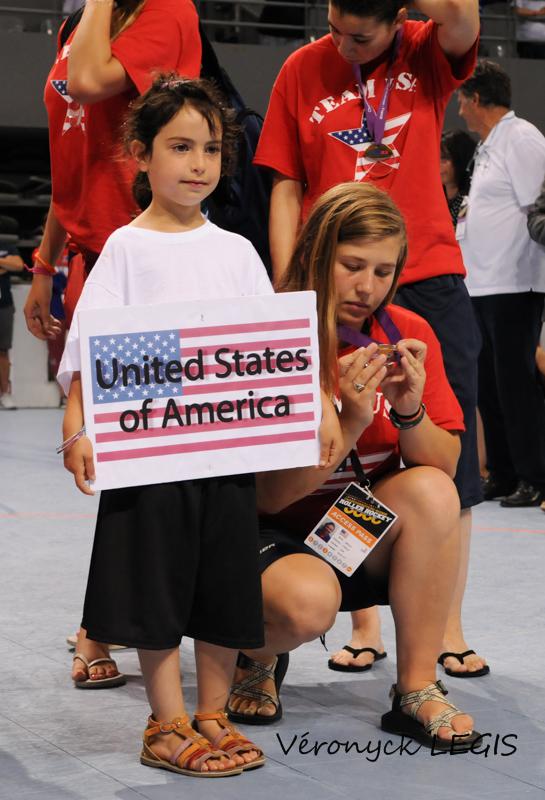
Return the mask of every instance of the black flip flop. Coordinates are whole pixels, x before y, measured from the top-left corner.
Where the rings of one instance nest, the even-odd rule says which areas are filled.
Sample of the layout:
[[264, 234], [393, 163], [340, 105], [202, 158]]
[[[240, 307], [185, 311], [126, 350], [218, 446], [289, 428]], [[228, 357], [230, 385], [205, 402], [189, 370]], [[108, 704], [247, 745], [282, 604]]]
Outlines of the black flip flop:
[[[283, 710], [280, 698], [280, 689], [289, 665], [289, 653], [278, 654], [276, 665], [271, 675], [274, 679], [277, 697], [275, 698], [267, 692], [261, 689], [254, 688], [254, 684], [261, 681], [268, 671], [261, 663], [249, 658], [240, 651], [237, 660], [237, 667], [250, 670], [249, 676], [239, 683], [234, 685], [232, 689], [233, 694], [244, 697], [250, 700], [258, 700], [262, 702], [271, 702], [276, 708], [274, 715], [248, 714], [231, 710], [228, 703], [225, 708], [228, 718], [234, 722], [247, 725], [269, 725], [279, 721], [283, 715]], [[254, 678], [252, 678], [251, 672], [254, 672]]]
[[444, 662], [447, 657], [454, 657], [462, 664], [464, 664], [464, 658], [469, 655], [476, 654], [474, 650], [471, 649], [461, 653], [449, 652], [443, 652], [439, 657], [437, 663], [443, 666], [446, 675], [457, 678], [477, 678], [489, 674], [490, 670], [488, 665], [474, 671], [458, 672], [444, 666]]
[[352, 648], [349, 644], [341, 648], [352, 654], [353, 658], [356, 659], [361, 653], [370, 652], [374, 657], [371, 663], [361, 666], [358, 665], [352, 666], [348, 664], [340, 664], [335, 662], [330, 658], [328, 662], [328, 668], [334, 671], [349, 672], [362, 672], [370, 670], [374, 666], [375, 662], [387, 657], [387, 652], [379, 653], [376, 649], [369, 647], [359, 648], [361, 649]]

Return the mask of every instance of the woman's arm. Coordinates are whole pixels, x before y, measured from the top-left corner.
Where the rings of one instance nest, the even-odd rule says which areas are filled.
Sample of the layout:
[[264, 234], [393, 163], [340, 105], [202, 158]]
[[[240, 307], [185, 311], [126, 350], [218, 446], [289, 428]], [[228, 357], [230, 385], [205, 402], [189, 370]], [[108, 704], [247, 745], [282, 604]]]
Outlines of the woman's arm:
[[527, 223], [529, 234], [532, 239], [540, 244], [545, 245], [545, 183], [534, 205], [529, 208]]
[[[342, 443], [340, 453], [333, 464], [327, 468], [307, 467], [261, 473], [257, 475], [257, 503], [260, 511], [273, 514], [320, 488], [334, 472], [351, 450], [355, 448], [358, 440], [364, 430], [373, 421], [376, 391], [386, 373], [385, 363], [386, 356], [371, 358], [378, 348], [374, 343], [341, 360], [341, 372], [346, 369], [339, 379], [342, 401], [342, 411], [339, 418], [340, 429], [338, 435]], [[354, 382], [366, 385], [364, 390], [358, 393], [354, 387]]]
[[84, 11], [72, 41], [68, 58], [68, 93], [76, 101], [83, 104], [95, 103], [121, 93], [131, 87], [132, 83], [120, 61], [112, 55], [110, 36], [111, 23], [114, 0], [86, 0]]
[[[416, 416], [421, 408], [422, 398], [426, 381], [425, 363], [428, 350], [424, 342], [414, 339], [406, 339], [399, 342], [397, 346], [400, 362], [398, 366], [390, 370], [381, 385], [385, 397], [395, 412], [406, 417]], [[400, 450], [404, 463], [409, 466], [423, 465], [436, 467], [447, 473], [450, 477], [454, 476], [461, 448], [459, 436], [438, 426], [425, 414], [421, 422], [412, 428], [399, 431]]]
[[441, 48], [449, 57], [456, 58], [465, 55], [476, 41], [480, 26], [478, 4], [477, 0], [414, 0], [412, 7], [429, 17], [438, 25], [438, 41]]
[[[61, 330], [56, 320], [51, 316], [50, 309], [53, 278], [47, 275], [34, 275], [31, 288], [24, 307], [24, 313], [28, 330], [36, 337], [43, 340], [55, 337]], [[66, 232], [56, 217], [52, 204], [49, 209], [42, 239], [39, 248], [40, 255], [48, 263], [55, 266], [58, 262], [66, 242]]]
[[[73, 474], [76, 485], [81, 492], [88, 495], [94, 495], [93, 491], [87, 484], [87, 480], [95, 480], [95, 474], [93, 458], [93, 451], [91, 441], [85, 435], [74, 443], [64, 454], [64, 467]], [[74, 372], [73, 375], [63, 422], [63, 436], [65, 441], [82, 429], [84, 423], [81, 378], [80, 372]]]
[[448, 431], [434, 424], [426, 414], [422, 422], [414, 428], [400, 432], [400, 449], [403, 461], [408, 466], [417, 466], [422, 465], [435, 467], [443, 471], [452, 478], [454, 477], [461, 450], [460, 438], [457, 433]]
[[11, 254], [0, 258], [0, 270], [2, 273], [9, 272], [17, 272], [22, 271], [24, 267], [24, 263], [21, 257], [15, 254]]
[[526, 18], [545, 17], [545, 6], [539, 9], [534, 10], [515, 6], [514, 10], [516, 15], [522, 18]]
[[273, 268], [273, 281], [276, 286], [285, 272], [293, 252], [299, 227], [303, 202], [303, 184], [299, 181], [284, 176], [276, 172], [274, 176], [270, 204], [269, 229], [270, 250]]

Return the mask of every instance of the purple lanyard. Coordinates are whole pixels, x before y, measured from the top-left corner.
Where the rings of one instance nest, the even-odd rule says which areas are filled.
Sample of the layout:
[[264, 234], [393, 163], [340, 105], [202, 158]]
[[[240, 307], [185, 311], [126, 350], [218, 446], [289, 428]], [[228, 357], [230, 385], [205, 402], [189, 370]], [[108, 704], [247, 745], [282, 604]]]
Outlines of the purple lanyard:
[[[337, 332], [340, 340], [347, 342], [357, 347], [365, 347], [374, 342], [378, 342], [365, 334], [361, 332], [344, 325], [337, 326]], [[397, 344], [402, 338], [401, 333], [385, 309], [381, 308], [374, 312], [375, 318], [382, 328], [391, 344]]]
[[397, 57], [400, 47], [402, 39], [402, 28], [396, 32], [392, 53], [389, 59], [385, 89], [376, 112], [368, 101], [366, 88], [363, 84], [361, 76], [361, 69], [359, 64], [353, 64], [353, 71], [363, 100], [365, 111], [365, 118], [369, 132], [373, 140], [377, 144], [381, 144], [384, 134], [387, 113], [392, 84], [393, 82], [391, 78], [393, 65]]

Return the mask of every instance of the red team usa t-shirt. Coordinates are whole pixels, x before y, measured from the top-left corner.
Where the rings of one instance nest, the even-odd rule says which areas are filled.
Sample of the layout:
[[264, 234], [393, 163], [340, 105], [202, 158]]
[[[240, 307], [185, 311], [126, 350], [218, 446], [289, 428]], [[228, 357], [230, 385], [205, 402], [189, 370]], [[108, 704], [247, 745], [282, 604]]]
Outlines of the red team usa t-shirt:
[[[461, 408], [446, 377], [440, 345], [429, 324], [417, 314], [396, 305], [388, 305], [387, 311], [404, 339], [413, 338], [425, 342], [428, 348], [425, 363], [426, 379], [423, 397], [428, 416], [439, 427], [452, 432], [461, 432], [465, 430]], [[389, 405], [379, 387], [376, 396], [373, 422], [365, 429], [357, 443], [358, 456], [367, 477], [374, 482], [382, 476], [399, 468], [401, 461], [399, 446], [399, 431], [391, 424], [389, 416]], [[266, 528], [268, 519], [272, 527], [281, 526], [298, 533], [308, 533], [347, 485], [357, 479], [349, 459], [347, 459], [319, 490], [288, 507], [278, 514], [271, 517], [263, 514], [261, 526]], [[388, 342], [388, 337], [374, 317], [371, 321], [370, 338], [382, 342]], [[351, 346], [342, 350], [339, 355], [344, 355], [356, 349]]]
[[191, 0], [149, 0], [135, 21], [112, 42], [112, 55], [120, 61], [136, 88], [97, 103], [82, 106], [67, 94], [67, 60], [74, 32], [60, 51], [47, 79], [44, 96], [49, 122], [50, 145], [54, 211], [60, 223], [71, 235], [74, 242], [82, 248], [99, 253], [109, 235], [117, 228], [128, 223], [138, 211], [131, 190], [136, 168], [132, 161], [123, 157], [120, 148], [120, 129], [130, 101], [150, 87], [155, 71], [175, 71], [187, 77], [197, 77], [200, 73], [201, 51], [197, 14]]
[[[440, 48], [435, 23], [409, 21], [404, 24], [401, 45], [391, 69], [392, 86], [383, 141], [393, 149], [393, 157], [381, 163], [364, 158], [361, 145], [366, 133], [363, 127], [363, 104], [352, 66], [339, 55], [330, 35], [297, 50], [285, 62], [275, 82], [255, 159], [256, 164], [266, 166], [305, 184], [303, 219], [307, 216], [313, 203], [324, 191], [342, 182], [367, 180], [389, 193], [402, 212], [408, 226], [409, 258], [401, 277], [401, 284], [449, 273], [466, 275], [439, 176], [440, 141], [445, 109], [452, 92], [471, 74], [475, 64], [477, 42], [464, 57], [451, 63]], [[376, 110], [384, 92], [388, 70], [389, 51], [369, 65], [364, 65], [363, 79], [370, 103]]]

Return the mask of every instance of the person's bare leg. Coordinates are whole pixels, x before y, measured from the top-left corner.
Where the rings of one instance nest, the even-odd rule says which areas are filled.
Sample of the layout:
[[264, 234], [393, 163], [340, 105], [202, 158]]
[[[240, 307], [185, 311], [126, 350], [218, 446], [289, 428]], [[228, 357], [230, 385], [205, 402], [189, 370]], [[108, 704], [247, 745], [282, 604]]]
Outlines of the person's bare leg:
[[[457, 576], [459, 557], [459, 505], [454, 483], [438, 469], [417, 467], [386, 478], [375, 488], [377, 496], [398, 513], [399, 519], [367, 561], [368, 568], [379, 576], [390, 574], [390, 599], [396, 625], [398, 672], [398, 690], [403, 693], [421, 689], [436, 680], [436, 663]], [[248, 654], [262, 661], [287, 647], [290, 633], [298, 632], [299, 643], [315, 637], [329, 628], [340, 605], [339, 585], [334, 572], [328, 565], [310, 556], [295, 555], [278, 560], [263, 575], [263, 585], [268, 584], [264, 597], [265, 618], [274, 630], [274, 647]], [[423, 724], [445, 710], [445, 704], [428, 700], [420, 709], [417, 717]], [[472, 718], [461, 713], [451, 722], [455, 732], [463, 733], [472, 729]], [[230, 705], [235, 710], [251, 713], [256, 705], [254, 701], [231, 696]], [[438, 734], [449, 739], [453, 731], [441, 727]], [[336, 603], [330, 604], [330, 593], [336, 597]], [[325, 610], [333, 617], [327, 621]], [[257, 713], [265, 713], [266, 706]]]
[[[265, 646], [258, 650], [245, 650], [247, 656], [269, 667], [273, 664], [277, 654], [295, 649], [305, 642], [313, 640], [326, 632], [333, 624], [341, 602], [340, 588], [333, 569], [324, 561], [310, 555], [294, 554], [284, 557], [270, 565], [262, 575], [262, 582], [265, 625]], [[249, 715], [271, 716], [277, 711], [273, 703], [262, 703], [231, 694], [229, 704], [230, 710]], [[275, 684], [271, 678], [255, 686], [276, 696]], [[236, 668], [235, 684], [247, 676], [247, 671]]]
[[[206, 713], [223, 711], [227, 701], [234, 674], [237, 651], [232, 649], [221, 647], [200, 641], [195, 641], [195, 657], [196, 661], [198, 693], [197, 702], [197, 713]], [[220, 724], [213, 720], [203, 720], [198, 723], [199, 732], [211, 741], [220, 733]], [[260, 755], [257, 750], [251, 750], [239, 755], [233, 755], [234, 762], [239, 765], [256, 760]]]
[[[376, 606], [371, 608], [361, 609], [351, 613], [352, 625], [352, 631], [351, 638], [348, 644], [355, 649], [367, 647], [372, 647], [380, 653], [384, 652], [384, 646], [381, 634], [381, 623], [379, 610]], [[365, 652], [354, 658], [352, 654], [345, 650], [341, 650], [334, 653], [330, 659], [336, 663], [357, 667], [365, 666], [374, 662], [373, 653]]]
[[[442, 644], [441, 652], [455, 652], [460, 653], [470, 649], [464, 637], [462, 625], [462, 606], [466, 586], [470, 552], [470, 545], [472, 521], [472, 512], [470, 508], [461, 510], [460, 519], [460, 532], [461, 544], [460, 567]], [[454, 657], [445, 658], [444, 666], [456, 672], [477, 671], [486, 665], [485, 659], [477, 655], [470, 655], [465, 658], [463, 665]]]
[[[381, 574], [389, 573], [389, 595], [396, 631], [397, 659], [397, 690], [403, 694], [423, 688], [436, 680], [436, 663], [458, 574], [460, 546], [459, 523], [459, 504], [454, 484], [444, 473], [434, 468], [419, 467], [403, 471], [382, 481], [375, 489], [377, 497], [399, 514], [399, 518], [386, 538], [368, 558], [368, 569]], [[428, 700], [420, 709], [417, 719], [425, 723], [446, 709], [443, 703]], [[473, 725], [471, 717], [462, 714], [452, 719], [453, 730], [459, 733], [471, 732]], [[441, 727], [438, 732], [441, 737], [450, 738], [452, 730]]]
[[[537, 346], [535, 358], [537, 367], [539, 371], [542, 381], [545, 386], [545, 348], [540, 345]], [[545, 334], [541, 333], [544, 340], [545, 338]]]
[[479, 469], [481, 477], [484, 478], [488, 477], [489, 472], [486, 465], [487, 460], [486, 453], [486, 447], [484, 433], [484, 429], [481, 416], [478, 408], [476, 412], [477, 428], [477, 441], [478, 453]]
[[[78, 632], [78, 637], [75, 652], [84, 655], [88, 661], [103, 658], [110, 658], [108, 644], [98, 642], [88, 638], [85, 629], [80, 628]], [[89, 678], [92, 680], [98, 680], [107, 677], [113, 677], [118, 674], [118, 670], [115, 664], [102, 664], [91, 667], [89, 671]], [[87, 670], [84, 664], [78, 659], [74, 659], [72, 669], [72, 679], [76, 681], [86, 680], [87, 676]]]
[[[186, 716], [186, 711], [181, 684], [179, 648], [165, 650], [145, 650], [141, 649], [137, 650], [147, 695], [153, 719], [158, 722], [169, 722], [174, 719]], [[180, 737], [174, 733], [157, 736], [150, 746], [154, 754], [167, 761], [180, 746]], [[214, 758], [205, 762], [200, 769], [204, 772], [231, 769], [235, 767], [235, 763], [232, 759], [224, 758], [220, 759]]]
[[9, 382], [10, 368], [9, 354], [8, 351], [0, 350], [0, 395], [9, 393], [10, 386]]

